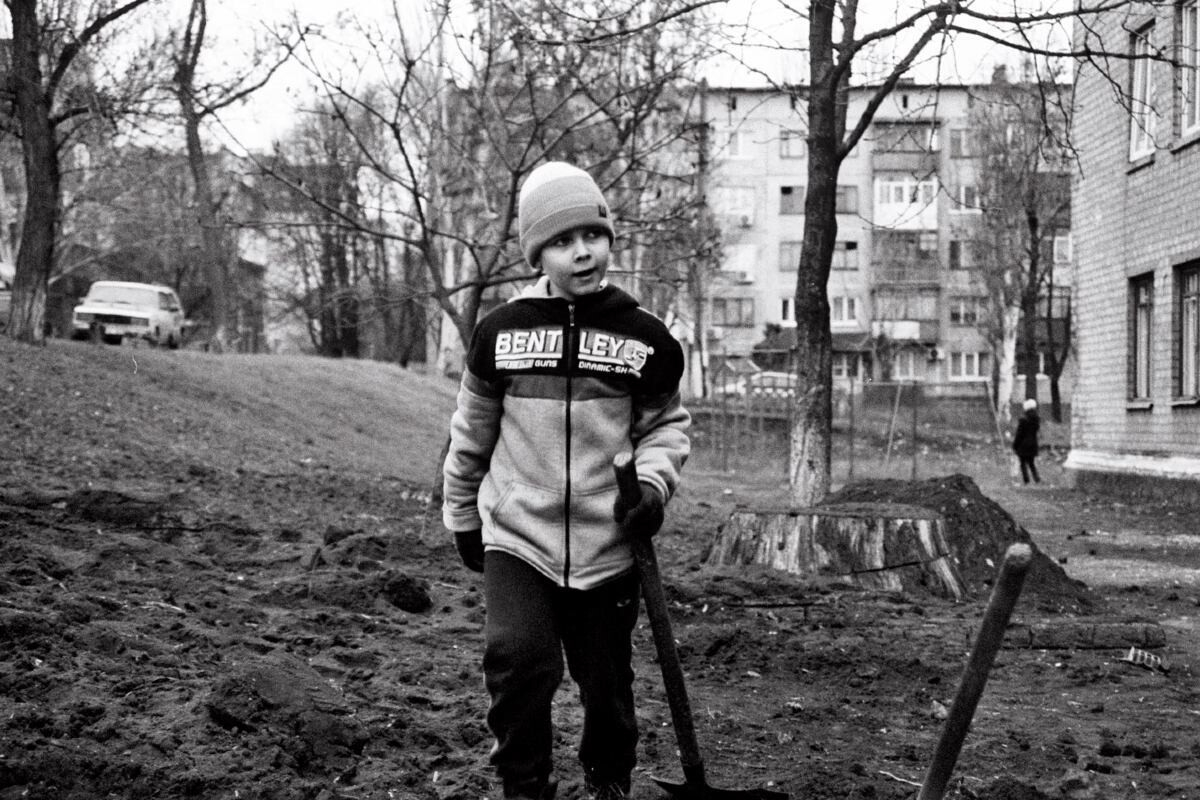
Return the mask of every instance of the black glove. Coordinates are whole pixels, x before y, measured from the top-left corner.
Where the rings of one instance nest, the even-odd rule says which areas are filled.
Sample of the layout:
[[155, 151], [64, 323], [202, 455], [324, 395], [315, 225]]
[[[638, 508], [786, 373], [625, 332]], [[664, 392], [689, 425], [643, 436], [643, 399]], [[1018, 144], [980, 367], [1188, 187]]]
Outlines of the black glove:
[[456, 548], [464, 566], [472, 571], [482, 573], [484, 562], [484, 549], [481, 530], [474, 530], [470, 531], [458, 531], [454, 533]]
[[625, 530], [631, 534], [647, 538], [658, 532], [664, 521], [664, 500], [655, 487], [648, 483], [640, 482], [641, 498], [635, 506], [629, 506], [619, 492], [614, 505], [614, 520]]

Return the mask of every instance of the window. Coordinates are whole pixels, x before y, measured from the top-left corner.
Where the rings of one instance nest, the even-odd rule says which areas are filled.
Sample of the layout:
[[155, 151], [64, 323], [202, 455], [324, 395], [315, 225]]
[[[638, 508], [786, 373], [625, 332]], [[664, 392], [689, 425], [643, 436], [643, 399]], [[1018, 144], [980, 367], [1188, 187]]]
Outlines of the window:
[[780, 186], [780, 214], [804, 214], [804, 207], [805, 191], [803, 186]]
[[1144, 400], [1150, 398], [1151, 384], [1150, 379], [1153, 312], [1153, 274], [1132, 279], [1130, 283], [1130, 314], [1131, 318], [1129, 360], [1129, 400]]
[[976, 326], [983, 317], [983, 302], [981, 298], [969, 296], [950, 297], [950, 324], [958, 326]]
[[712, 302], [712, 324], [724, 327], [752, 327], [754, 323], [753, 298], [714, 298]]
[[852, 241], [836, 242], [833, 254], [831, 268], [834, 270], [857, 270], [859, 267], [859, 258], [858, 243]]
[[1182, 95], [1180, 104], [1181, 124], [1181, 132], [1187, 134], [1200, 132], [1200, 17], [1197, 0], [1189, 0], [1181, 5], [1180, 11], [1181, 17], [1180, 79], [1179, 84]]
[[836, 323], [853, 323], [857, 321], [856, 306], [856, 298], [852, 297], [839, 296], [831, 298], [831, 322]]
[[747, 131], [740, 129], [728, 129], [723, 135], [723, 141], [718, 140], [718, 145], [724, 145], [720, 148], [720, 155], [726, 158], [735, 159], [747, 158], [750, 154], [748, 146], [749, 138]]
[[1178, 297], [1177, 323], [1178, 330], [1175, 336], [1178, 364], [1175, 392], [1177, 397], [1200, 398], [1200, 263], [1179, 269], [1176, 275]]
[[784, 159], [801, 159], [805, 157], [806, 153], [806, 138], [803, 132], [794, 130], [780, 130], [780, 157]]
[[972, 157], [974, 154], [971, 131], [967, 129], [952, 129], [949, 134], [950, 154], [951, 158], [965, 158]]
[[980, 213], [981, 211], [977, 190], [974, 185], [963, 185], [958, 188], [951, 211], [958, 213]]
[[987, 377], [989, 366], [989, 355], [985, 352], [951, 352], [949, 358], [949, 374], [950, 380], [976, 380]]
[[917, 380], [917, 352], [910, 349], [905, 349], [895, 353], [893, 357], [893, 363], [892, 376], [893, 380]]
[[949, 245], [949, 260], [950, 268], [956, 270], [966, 270], [974, 268], [978, 265], [976, 259], [974, 243], [968, 240], [950, 240]]
[[906, 206], [916, 204], [923, 206], [929, 205], [933, 202], [937, 189], [936, 181], [932, 179], [921, 180], [908, 175], [876, 178], [876, 202], [881, 205], [902, 205]]
[[849, 185], [838, 185], [836, 191], [836, 213], [851, 214], [856, 214], [858, 211], [858, 201], [857, 186]]
[[781, 322], [792, 322], [792, 313], [791, 313], [793, 298], [789, 296], [781, 298], [780, 315]]
[[834, 353], [832, 360], [832, 373], [834, 378], [853, 378], [858, 376], [858, 354], [854, 353]]
[[1053, 239], [1052, 253], [1053, 263], [1058, 264], [1070, 263], [1072, 250], [1071, 243], [1071, 239], [1069, 234], [1056, 234]]
[[728, 229], [753, 227], [755, 221], [756, 199], [756, 190], [751, 187], [726, 186], [715, 188], [712, 193], [712, 203], [714, 210], [720, 217], [721, 226]]
[[1153, 154], [1155, 147], [1154, 138], [1157, 118], [1155, 90], [1153, 75], [1153, 63], [1149, 58], [1153, 51], [1150, 41], [1154, 31], [1153, 25], [1133, 35], [1132, 44], [1132, 53], [1131, 118], [1129, 159], [1133, 160]]
[[880, 125], [876, 132], [876, 152], [909, 153], [925, 153], [936, 151], [937, 147], [936, 129], [928, 124], [895, 123], [897, 124]]
[[938, 245], [938, 237], [936, 231], [921, 231], [917, 238], [917, 244], [919, 252], [928, 255], [936, 252]]
[[779, 270], [783, 272], [793, 272], [798, 270], [803, 243], [800, 241], [784, 241], [780, 243], [779, 260]]

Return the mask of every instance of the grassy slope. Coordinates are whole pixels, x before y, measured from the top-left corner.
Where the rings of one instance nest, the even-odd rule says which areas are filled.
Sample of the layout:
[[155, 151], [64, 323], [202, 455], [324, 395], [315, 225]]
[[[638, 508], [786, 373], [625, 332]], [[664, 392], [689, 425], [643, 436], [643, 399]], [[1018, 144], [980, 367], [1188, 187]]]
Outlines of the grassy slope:
[[[211, 468], [275, 471], [282, 464], [318, 462], [425, 483], [432, 477], [453, 406], [455, 386], [450, 380], [425, 376], [380, 362], [263, 355], [213, 355], [189, 351], [168, 352], [128, 346], [108, 347], [52, 339], [45, 347], [22, 346], [0, 336], [0, 446], [15, 458], [0, 458], [0, 482], [6, 477], [39, 478], [53, 486], [85, 480], [120, 478], [123, 471], [152, 475], [154, 464], [177, 458]], [[20, 477], [12, 474], [22, 464]]]

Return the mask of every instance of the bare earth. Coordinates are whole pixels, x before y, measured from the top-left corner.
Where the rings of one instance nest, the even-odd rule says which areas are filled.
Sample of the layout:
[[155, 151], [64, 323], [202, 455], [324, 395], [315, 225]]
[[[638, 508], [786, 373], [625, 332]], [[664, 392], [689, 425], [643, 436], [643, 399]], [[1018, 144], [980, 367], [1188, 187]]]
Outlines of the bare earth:
[[[428, 490], [455, 387], [384, 365], [98, 347], [61, 341], [33, 349], [0, 341], [0, 798], [493, 798], [479, 661], [484, 605], [475, 576], [461, 568], [439, 525], [427, 519]], [[1028, 533], [1053, 566], [1029, 581], [960, 757], [948, 797], [1011, 800], [1034, 798], [1200, 798], [1200, 710], [1197, 689], [1200, 552], [1187, 508], [1120, 505], [1060, 487], [1061, 472], [1047, 463], [1049, 488], [1015, 488], [982, 445], [940, 478], [869, 491], [920, 496], [956, 521], [950, 532], [965, 551], [981, 551]], [[667, 529], [656, 539], [710, 783], [723, 789], [770, 785], [800, 800], [915, 798], [986, 601], [986, 583], [971, 602], [865, 592], [842, 581], [704, 568], [703, 553], [734, 504], [750, 497], [728, 476], [696, 467], [673, 503]], [[634, 797], [658, 797], [649, 774], [679, 780], [679, 764], [648, 630], [637, 631], [637, 681], [643, 737]], [[569, 685], [557, 704], [559, 797], [583, 797], [573, 753], [580, 722]], [[1162, 660], [1165, 669], [1123, 661], [1132, 643]], [[993, 564], [963, 565], [984, 576]]]

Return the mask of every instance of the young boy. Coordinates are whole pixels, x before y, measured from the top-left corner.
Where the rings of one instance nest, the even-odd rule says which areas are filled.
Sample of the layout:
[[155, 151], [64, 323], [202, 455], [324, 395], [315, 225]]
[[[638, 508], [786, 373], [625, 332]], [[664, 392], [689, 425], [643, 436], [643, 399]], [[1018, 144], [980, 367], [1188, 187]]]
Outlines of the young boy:
[[[682, 350], [661, 321], [605, 279], [614, 232], [607, 204], [589, 174], [559, 161], [535, 168], [521, 188], [518, 207], [519, 239], [526, 260], [544, 273], [534, 285], [478, 322], [468, 353], [451, 428], [451, 444], [445, 464], [444, 521], [467, 568], [482, 572], [486, 604], [484, 674], [491, 701], [486, 720], [495, 740], [490, 756], [508, 798], [547, 800], [553, 796], [551, 701], [563, 677], [562, 653], [583, 705], [584, 725], [578, 752], [589, 797], [618, 800], [628, 795], [638, 736], [632, 690], [631, 635], [637, 621], [639, 589], [627, 535], [653, 535], [663, 522], [663, 507], [674, 491], [691, 445], [685, 432], [690, 420], [679, 399]], [[644, 499], [629, 509], [619, 501], [612, 468], [613, 455], [631, 448], [634, 452]]]

